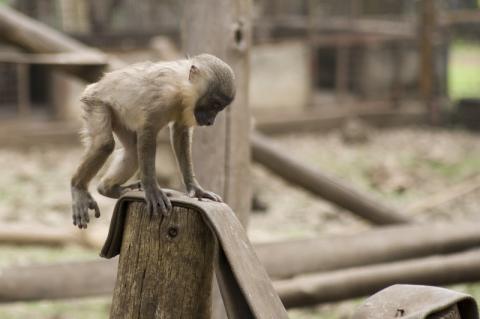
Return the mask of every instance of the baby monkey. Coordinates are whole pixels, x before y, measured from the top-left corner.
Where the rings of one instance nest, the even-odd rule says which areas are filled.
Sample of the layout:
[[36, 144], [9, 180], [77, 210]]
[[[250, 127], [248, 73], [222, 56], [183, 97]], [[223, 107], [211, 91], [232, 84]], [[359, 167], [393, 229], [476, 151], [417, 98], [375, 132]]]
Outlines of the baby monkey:
[[[159, 131], [170, 122], [171, 141], [188, 195], [194, 197], [222, 201], [219, 196], [202, 188], [196, 179], [193, 168], [191, 151], [192, 133], [194, 125], [207, 126], [212, 125], [217, 114], [233, 101], [235, 94], [234, 73], [226, 63], [213, 55], [202, 54], [192, 58], [170, 62], [158, 63], [147, 62], [136, 64], [108, 73], [98, 82], [87, 86], [81, 98], [83, 109], [84, 129], [82, 133], [87, 150], [81, 163], [71, 181], [73, 224], [81, 229], [86, 228], [89, 221], [89, 210], [93, 210], [97, 218], [101, 215], [98, 206], [88, 190], [89, 182], [98, 172], [114, 149], [115, 144], [113, 133], [123, 146], [116, 153], [112, 163], [98, 185], [98, 190], [102, 195], [116, 199], [129, 190], [140, 188], [144, 189], [148, 213], [168, 215], [172, 208], [170, 200], [157, 184], [155, 168], [156, 141]], [[128, 185], [124, 185], [139, 169], [140, 181]]]

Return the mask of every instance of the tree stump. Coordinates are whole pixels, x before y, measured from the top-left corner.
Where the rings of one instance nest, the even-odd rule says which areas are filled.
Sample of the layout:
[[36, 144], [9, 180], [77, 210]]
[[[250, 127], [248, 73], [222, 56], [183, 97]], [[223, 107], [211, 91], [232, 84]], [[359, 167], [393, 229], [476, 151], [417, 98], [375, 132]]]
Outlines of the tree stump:
[[139, 202], [129, 203], [126, 219], [121, 249], [117, 279], [114, 291], [110, 318], [120, 319], [125, 318], [132, 319], [141, 318], [145, 319], [176, 318], [210, 318], [211, 310], [211, 292], [213, 273], [213, 259], [215, 248], [215, 242], [212, 233], [202, 219], [201, 214], [191, 209], [175, 207], [169, 217], [157, 216], [151, 216], [147, 213], [145, 203]]

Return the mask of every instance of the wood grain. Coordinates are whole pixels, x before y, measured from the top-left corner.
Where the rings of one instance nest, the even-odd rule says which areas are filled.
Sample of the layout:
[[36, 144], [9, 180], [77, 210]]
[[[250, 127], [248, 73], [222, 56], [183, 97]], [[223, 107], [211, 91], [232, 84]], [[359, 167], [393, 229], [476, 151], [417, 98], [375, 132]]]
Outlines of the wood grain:
[[213, 267], [214, 239], [209, 229], [203, 221], [200, 214], [190, 209], [175, 207], [171, 215], [167, 217], [149, 216], [146, 211], [144, 203], [132, 203], [129, 207], [124, 232], [118, 270], [117, 279], [114, 291], [110, 318], [127, 318], [131, 319], [140, 318], [148, 319], [173, 318], [210, 318], [211, 308], [211, 291]]

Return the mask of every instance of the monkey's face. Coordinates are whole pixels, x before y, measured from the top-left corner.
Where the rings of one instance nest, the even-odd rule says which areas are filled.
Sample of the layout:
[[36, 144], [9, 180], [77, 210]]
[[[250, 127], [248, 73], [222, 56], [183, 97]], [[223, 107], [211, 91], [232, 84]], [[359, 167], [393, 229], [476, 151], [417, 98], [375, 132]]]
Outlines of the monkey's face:
[[207, 93], [202, 97], [198, 100], [194, 110], [194, 114], [197, 124], [201, 126], [208, 126], [213, 125], [217, 114], [223, 110], [232, 102], [233, 98], [219, 93], [209, 94]]

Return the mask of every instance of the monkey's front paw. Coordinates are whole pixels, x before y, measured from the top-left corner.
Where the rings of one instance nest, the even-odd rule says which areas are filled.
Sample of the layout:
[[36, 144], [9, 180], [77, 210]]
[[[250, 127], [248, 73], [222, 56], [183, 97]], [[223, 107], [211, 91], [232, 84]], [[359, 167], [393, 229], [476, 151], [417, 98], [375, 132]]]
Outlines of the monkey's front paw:
[[151, 186], [144, 186], [146, 203], [147, 203], [147, 210], [149, 214], [159, 215], [160, 212], [165, 216], [169, 216], [172, 209], [171, 203], [169, 199], [165, 193], [155, 185]]
[[202, 187], [198, 186], [192, 186], [188, 191], [188, 196], [198, 198], [200, 199], [205, 198], [218, 202], [223, 202], [222, 198], [218, 195], [213, 192], [209, 191], [205, 191]]
[[72, 207], [72, 212], [73, 224], [77, 226], [81, 229], [86, 229], [88, 224], [90, 220], [89, 215], [89, 210], [95, 210], [95, 217], [98, 218], [100, 217], [100, 211], [98, 205], [91, 195], [88, 191], [79, 189], [72, 187], [71, 191], [72, 193], [72, 198], [73, 202]]

